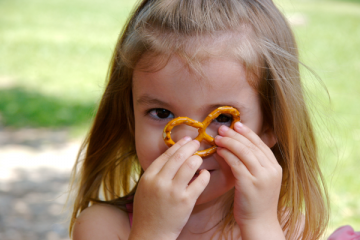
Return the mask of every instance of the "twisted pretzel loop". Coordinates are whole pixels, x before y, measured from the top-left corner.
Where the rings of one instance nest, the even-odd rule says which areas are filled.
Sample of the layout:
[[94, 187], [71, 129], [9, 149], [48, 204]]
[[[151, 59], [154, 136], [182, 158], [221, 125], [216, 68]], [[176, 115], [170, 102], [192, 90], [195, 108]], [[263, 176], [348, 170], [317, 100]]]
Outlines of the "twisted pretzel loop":
[[212, 121], [222, 114], [225, 113], [232, 115], [233, 119], [230, 128], [233, 129], [235, 122], [240, 121], [240, 114], [238, 110], [232, 107], [228, 106], [224, 106], [216, 109], [207, 116], [203, 122], [199, 122], [195, 120], [191, 119], [187, 117], [179, 117], [172, 120], [166, 125], [163, 131], [163, 137], [166, 145], [169, 147], [173, 146], [175, 143], [171, 137], [171, 131], [174, 127], [178, 125], [185, 124], [192, 127], [197, 128], [199, 133], [195, 139], [199, 141], [206, 140], [209, 144], [214, 145], [207, 149], [195, 152], [195, 155], [198, 155], [202, 157], [208, 156], [212, 154], [216, 151], [217, 146], [215, 145], [214, 138], [206, 133], [206, 129]]

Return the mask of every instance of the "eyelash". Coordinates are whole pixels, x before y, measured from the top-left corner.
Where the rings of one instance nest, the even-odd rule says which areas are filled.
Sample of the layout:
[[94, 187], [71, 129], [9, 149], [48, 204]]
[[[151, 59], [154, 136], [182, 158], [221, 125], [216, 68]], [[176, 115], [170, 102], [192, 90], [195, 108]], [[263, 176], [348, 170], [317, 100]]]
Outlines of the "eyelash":
[[[170, 111], [166, 109], [160, 108], [154, 108], [149, 110], [148, 109], [147, 114], [148, 116], [157, 121], [168, 121], [169, 119], [173, 119], [175, 118], [174, 114]], [[225, 114], [221, 114], [218, 118], [214, 119], [213, 122], [214, 123], [221, 125], [230, 125], [232, 121], [232, 116], [230, 115]], [[161, 118], [157, 116], [157, 113], [152, 114], [153, 111], [157, 111], [158, 110], [164, 110], [168, 112], [170, 116], [171, 114], [172, 116], [171, 118], [165, 117], [167, 118]], [[219, 122], [215, 120], [219, 118], [220, 117], [227, 117], [231, 120], [224, 122]]]
[[[173, 119], [174, 117], [174, 114], [167, 110], [168, 109], [158, 108], [153, 108], [155, 109], [151, 109], [147, 111], [147, 115], [153, 119], [157, 121], [168, 121], [169, 119]], [[172, 118], [161, 118], [157, 116], [157, 113], [152, 114], [153, 111], [157, 111], [158, 110], [164, 110], [169, 112], [169, 114], [173, 116]]]
[[[227, 114], [223, 114], [219, 115], [216, 119], [214, 119], [212, 123], [215, 123], [221, 125], [225, 125], [230, 126], [233, 120], [233, 117], [231, 115]], [[221, 117], [227, 117], [229, 120], [225, 122], [220, 122], [214, 120], [216, 120]]]

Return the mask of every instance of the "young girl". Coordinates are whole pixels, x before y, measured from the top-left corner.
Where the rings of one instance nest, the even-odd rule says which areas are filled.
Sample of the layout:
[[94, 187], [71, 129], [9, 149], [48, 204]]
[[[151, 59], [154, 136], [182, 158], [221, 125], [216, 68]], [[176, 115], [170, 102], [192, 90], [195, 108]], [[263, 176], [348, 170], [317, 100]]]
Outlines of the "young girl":
[[[114, 52], [108, 77], [108, 82], [91, 130], [82, 147], [78, 160], [81, 165], [78, 190], [70, 226], [73, 239], [132, 239], [253, 239], [320, 239], [328, 222], [327, 197], [318, 163], [316, 142], [300, 79], [297, 47], [291, 30], [284, 17], [270, 0], [144, 0], [139, 4], [123, 30]], [[208, 148], [210, 144], [193, 140], [197, 134], [197, 130], [184, 125], [174, 127], [171, 137], [177, 143], [169, 148], [164, 144], [162, 132], [167, 122], [176, 117], [185, 116], [201, 122], [208, 114], [219, 106], [232, 106], [240, 111], [241, 121], [235, 123], [234, 130], [228, 127], [232, 121], [231, 115], [222, 114], [213, 121], [207, 129], [208, 133], [215, 136], [215, 142], [218, 147], [216, 153], [203, 158], [193, 154], [197, 151]]]

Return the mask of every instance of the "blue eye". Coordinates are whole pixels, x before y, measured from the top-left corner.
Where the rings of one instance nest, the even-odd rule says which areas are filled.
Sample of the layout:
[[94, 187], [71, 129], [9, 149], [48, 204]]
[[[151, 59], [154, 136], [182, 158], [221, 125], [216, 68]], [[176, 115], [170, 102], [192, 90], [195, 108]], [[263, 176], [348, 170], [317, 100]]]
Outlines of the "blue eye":
[[150, 116], [156, 119], [165, 119], [174, 118], [174, 115], [169, 111], [165, 109], [159, 108], [155, 108], [157, 109], [153, 109], [149, 111]]

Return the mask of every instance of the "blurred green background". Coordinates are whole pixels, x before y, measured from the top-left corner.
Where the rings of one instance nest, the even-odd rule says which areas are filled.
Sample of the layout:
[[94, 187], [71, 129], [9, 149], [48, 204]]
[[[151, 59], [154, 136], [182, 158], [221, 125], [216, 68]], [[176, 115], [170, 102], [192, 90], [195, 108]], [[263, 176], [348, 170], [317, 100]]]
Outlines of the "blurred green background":
[[[135, 3], [134, 0], [111, 1], [107, 0], [75, 0], [71, 1], [49, 0], [10, 0], [0, 0], [0, 129], [41, 128], [68, 129], [74, 137], [83, 136], [88, 128], [103, 89], [109, 61], [119, 33], [128, 15]], [[277, 0], [277, 4], [291, 22], [298, 41], [301, 60], [318, 74], [328, 89], [330, 100], [318, 80], [305, 69], [302, 73], [309, 92], [309, 100], [317, 110], [314, 119], [318, 121], [317, 128], [320, 144], [321, 162], [329, 189], [332, 212], [329, 232], [342, 225], [349, 224], [360, 232], [360, 120], [360, 80], [360, 1], [290, 0]]]

